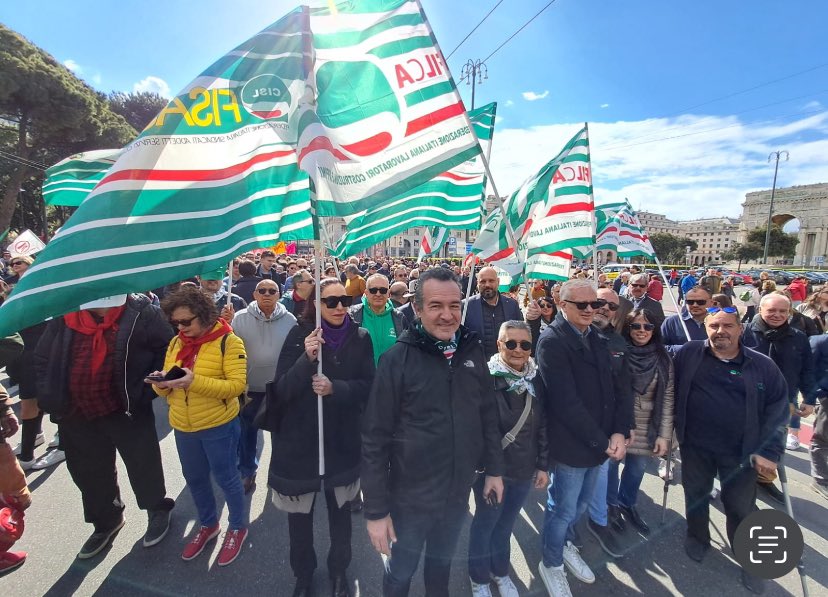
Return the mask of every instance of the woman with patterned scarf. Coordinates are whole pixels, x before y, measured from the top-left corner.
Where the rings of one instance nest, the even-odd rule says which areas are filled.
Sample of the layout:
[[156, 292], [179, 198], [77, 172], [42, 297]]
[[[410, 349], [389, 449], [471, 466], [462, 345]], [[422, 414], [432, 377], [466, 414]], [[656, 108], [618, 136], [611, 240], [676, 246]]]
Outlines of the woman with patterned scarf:
[[505, 463], [503, 501], [499, 504], [489, 496], [483, 495], [484, 475], [480, 475], [473, 487], [476, 508], [470, 531], [468, 564], [473, 597], [491, 597], [490, 579], [494, 580], [502, 597], [518, 597], [517, 589], [509, 576], [510, 556], [510, 542], [513, 526], [531, 488], [544, 488], [548, 485], [546, 427], [543, 405], [535, 390], [537, 367], [531, 356], [532, 338], [528, 323], [513, 320], [502, 323], [497, 340], [498, 352], [491, 357], [488, 364], [496, 390], [499, 424]]

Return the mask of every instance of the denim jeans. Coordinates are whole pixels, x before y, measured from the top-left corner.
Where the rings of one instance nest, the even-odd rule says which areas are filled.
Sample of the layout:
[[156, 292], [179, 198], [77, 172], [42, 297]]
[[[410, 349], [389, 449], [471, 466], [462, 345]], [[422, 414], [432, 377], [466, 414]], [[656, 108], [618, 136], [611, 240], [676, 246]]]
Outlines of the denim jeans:
[[238, 469], [242, 478], [254, 476], [258, 469], [259, 462], [257, 450], [260, 431], [253, 424], [254, 417], [265, 396], [265, 392], [247, 392], [252, 400], [240, 411], [239, 418], [241, 429], [238, 450]]
[[637, 498], [640, 486], [648, 464], [651, 459], [650, 456], [631, 454], [627, 454], [624, 460], [624, 465], [619, 484], [617, 480], [618, 463], [615, 463], [616, 475], [615, 487], [617, 487], [617, 504], [623, 507], [632, 507], [636, 505]]
[[192, 432], [175, 431], [175, 439], [183, 474], [197, 509], [200, 524], [204, 526], [213, 526], [218, 520], [218, 516], [211, 478], [212, 477], [223, 491], [229, 512], [229, 527], [232, 531], [247, 527], [247, 515], [243, 487], [237, 468], [237, 454], [240, 431], [240, 424], [237, 417], [229, 422], [213, 428]]
[[548, 567], [558, 567], [563, 565], [563, 546], [574, 538], [572, 527], [586, 510], [592, 497], [601, 467], [577, 468], [558, 463], [552, 470], [552, 480], [548, 488], [548, 499], [545, 514], [543, 534], [543, 564]]
[[524, 504], [532, 484], [532, 480], [520, 481], [504, 481], [503, 502], [493, 507], [487, 503], [482, 494], [484, 479], [482, 475], [473, 486], [476, 508], [470, 529], [468, 561], [469, 575], [472, 581], [479, 584], [487, 584], [490, 580], [491, 575], [501, 577], [509, 575], [510, 559], [510, 540], [514, 524]]
[[[600, 526], [607, 526], [608, 522], [608, 504], [616, 505], [617, 499], [610, 500], [609, 492], [613, 485], [608, 482], [608, 478], [610, 463], [609, 459], [599, 467], [599, 472], [588, 508], [590, 519]], [[617, 482], [615, 486], [617, 489]]]

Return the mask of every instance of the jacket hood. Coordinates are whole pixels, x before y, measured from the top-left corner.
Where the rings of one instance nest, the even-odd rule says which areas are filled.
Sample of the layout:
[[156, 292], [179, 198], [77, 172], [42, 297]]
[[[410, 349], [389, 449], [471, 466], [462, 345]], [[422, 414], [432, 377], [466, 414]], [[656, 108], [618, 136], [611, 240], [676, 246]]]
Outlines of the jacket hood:
[[127, 299], [126, 304], [128, 308], [138, 311], [141, 311], [152, 304], [152, 301], [145, 295], [141, 293], [133, 293], [127, 295]]
[[255, 301], [248, 305], [247, 310], [253, 317], [260, 321], [276, 321], [285, 316], [288, 312], [285, 306], [279, 302], [276, 302], [274, 311], [269, 318], [263, 313]]

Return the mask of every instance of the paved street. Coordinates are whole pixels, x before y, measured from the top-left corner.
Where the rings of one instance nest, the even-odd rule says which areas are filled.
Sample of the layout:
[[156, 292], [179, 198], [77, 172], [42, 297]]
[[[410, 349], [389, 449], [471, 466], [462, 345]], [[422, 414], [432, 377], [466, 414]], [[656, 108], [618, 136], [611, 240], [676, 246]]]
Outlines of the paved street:
[[[165, 405], [159, 399], [155, 405], [169, 495], [177, 500], [170, 534], [160, 545], [146, 550], [140, 543], [146, 522], [145, 514], [137, 509], [124, 469], [120, 468], [127, 523], [111, 548], [92, 560], [81, 562], [74, 557], [92, 529], [83, 522], [79, 493], [70, 480], [65, 464], [27, 475], [35, 500], [26, 517], [26, 534], [16, 547], [29, 552], [29, 559], [22, 568], [0, 579], [0, 596], [143, 595], [290, 595], [293, 581], [289, 566], [286, 515], [276, 510], [266, 497], [266, 467], [270, 457], [268, 438], [263, 451], [259, 486], [251, 498], [251, 532], [244, 553], [227, 569], [214, 566], [218, 548], [188, 564], [180, 560], [180, 552], [195, 523], [195, 509], [181, 477], [173, 436], [167, 423]], [[608, 560], [584, 527], [581, 532], [587, 542], [582, 553], [599, 578], [591, 587], [571, 579], [574, 595], [749, 595], [740, 585], [737, 566], [725, 547], [724, 520], [719, 500], [711, 510], [715, 547], [702, 566], [688, 559], [683, 550], [683, 493], [680, 485], [671, 485], [668, 497], [668, 509], [665, 526], [659, 526], [663, 486], [653, 462], [643, 482], [639, 508], [654, 530], [648, 540], [628, 530], [623, 539], [628, 551], [621, 560]], [[825, 502], [809, 489], [809, 459], [804, 448], [787, 456], [790, 489], [796, 518], [802, 528], [806, 541], [805, 564], [812, 596], [828, 594], [828, 519]], [[537, 573], [545, 493], [540, 490], [532, 493], [516, 526], [512, 558], [515, 579], [522, 595], [546, 595]], [[361, 596], [379, 596], [382, 564], [369, 543], [361, 516], [354, 515], [353, 556], [350, 574]], [[317, 596], [330, 594], [324, 566], [327, 539], [325, 507], [316, 512], [316, 543], [321, 566], [315, 577]], [[452, 595], [470, 595], [465, 560], [468, 528], [466, 524], [452, 576]], [[800, 579], [795, 571], [769, 585], [768, 595], [801, 595]], [[419, 571], [412, 595], [423, 594]], [[54, 434], [55, 426], [45, 422], [47, 441]], [[803, 440], [809, 438], [809, 429], [803, 429]], [[760, 508], [772, 507], [760, 499]]]

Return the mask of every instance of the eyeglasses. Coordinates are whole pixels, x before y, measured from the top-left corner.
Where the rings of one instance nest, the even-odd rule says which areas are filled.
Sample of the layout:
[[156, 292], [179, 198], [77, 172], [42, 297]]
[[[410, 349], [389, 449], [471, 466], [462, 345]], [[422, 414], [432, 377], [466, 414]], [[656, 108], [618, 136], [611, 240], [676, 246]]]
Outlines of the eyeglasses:
[[651, 331], [655, 329], [655, 325], [651, 323], [630, 323], [629, 325], [630, 329], [635, 330], [640, 330], [642, 329], [646, 331]]
[[630, 284], [631, 287], [636, 288], [645, 288], [648, 286], [645, 284]]
[[514, 340], [508, 340], [504, 342], [504, 346], [509, 350], [515, 350], [519, 346], [522, 350], [527, 352], [531, 350], [532, 346], [531, 342], [525, 340], [518, 342]]
[[605, 305], [603, 305], [611, 311], [614, 312], [618, 310], [620, 306], [619, 304], [607, 301]]
[[388, 291], [388, 287], [372, 287], [374, 288], [369, 288], [368, 291], [371, 294], [375, 294], [379, 293], [383, 295], [386, 295]]
[[342, 296], [337, 296], [321, 297], [321, 301], [327, 308], [332, 309], [336, 308], [338, 304], [342, 304], [342, 306], [346, 308], [350, 307], [353, 303], [353, 297], [346, 295], [340, 295]]
[[256, 290], [257, 293], [261, 295], [269, 294], [270, 295], [276, 295], [278, 292], [278, 290], [273, 288], [261, 288]]
[[594, 310], [600, 309], [606, 305], [607, 301], [601, 299], [594, 301], [576, 301], [562, 300], [562, 302], [570, 303], [576, 307], [580, 311], [584, 311], [587, 307], [591, 307]]
[[738, 309], [735, 307], [711, 307], [707, 309], [707, 314], [715, 314], [721, 311], [730, 314], [738, 313]]
[[12, 267], [19, 265], [22, 265], [26, 262], [22, 262], [18, 261], [19, 262], [13, 262], [9, 265]]
[[708, 301], [707, 299], [686, 299], [685, 302], [686, 305], [691, 306], [693, 305], [702, 306], [706, 305]]
[[185, 327], [189, 327], [192, 323], [197, 317], [195, 316], [188, 319], [179, 319], [181, 320], [170, 319], [170, 323], [173, 327], [177, 327], [181, 326]]

